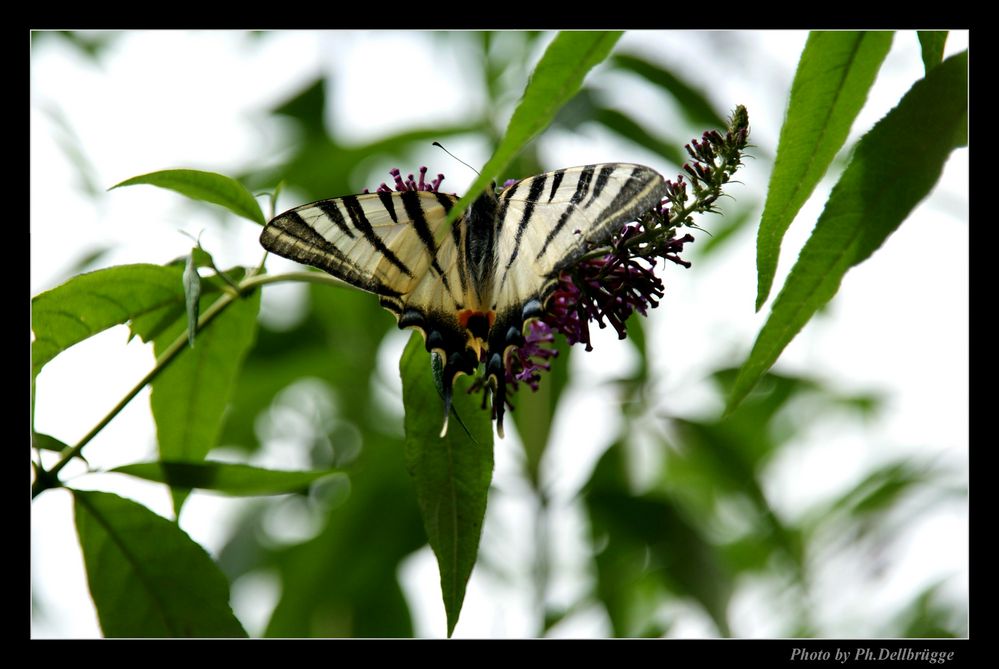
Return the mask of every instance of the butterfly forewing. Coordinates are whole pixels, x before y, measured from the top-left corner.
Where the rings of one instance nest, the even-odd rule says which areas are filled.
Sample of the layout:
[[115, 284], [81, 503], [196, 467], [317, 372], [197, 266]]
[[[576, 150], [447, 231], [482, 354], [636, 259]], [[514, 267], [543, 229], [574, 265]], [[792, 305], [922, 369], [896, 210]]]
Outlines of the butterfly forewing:
[[[375, 193], [320, 201], [295, 208], [273, 219], [266, 227], [261, 237], [262, 246], [279, 255], [316, 267], [360, 288], [383, 296], [398, 298], [417, 292], [423, 298], [430, 298], [442, 308], [460, 300], [460, 294], [452, 293], [448, 268], [453, 275], [456, 270], [452, 252], [436, 253], [433, 234], [445, 223], [447, 211], [456, 198], [448, 195], [427, 192], [409, 191], [402, 193]], [[435, 286], [431, 291], [420, 284]]]

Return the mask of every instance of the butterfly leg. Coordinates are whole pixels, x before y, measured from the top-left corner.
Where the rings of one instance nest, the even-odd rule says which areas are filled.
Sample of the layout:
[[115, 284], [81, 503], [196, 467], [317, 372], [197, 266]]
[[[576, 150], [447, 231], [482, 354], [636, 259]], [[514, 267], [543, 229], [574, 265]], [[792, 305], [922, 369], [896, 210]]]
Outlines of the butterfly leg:
[[542, 303], [536, 298], [527, 299], [521, 308], [509, 310], [497, 318], [496, 326], [490, 331], [489, 355], [486, 362], [486, 377], [492, 392], [493, 415], [496, 421], [498, 435], [504, 438], [503, 419], [506, 407], [506, 391], [509, 355], [525, 344], [524, 328], [529, 321], [539, 318], [542, 314]]

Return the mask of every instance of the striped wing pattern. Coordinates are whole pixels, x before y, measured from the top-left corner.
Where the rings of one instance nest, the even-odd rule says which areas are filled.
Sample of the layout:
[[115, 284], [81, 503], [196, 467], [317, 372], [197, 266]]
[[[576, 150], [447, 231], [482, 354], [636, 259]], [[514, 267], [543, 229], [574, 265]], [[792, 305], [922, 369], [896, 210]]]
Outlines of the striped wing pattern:
[[522, 345], [525, 322], [540, 316], [561, 272], [588, 250], [590, 244], [605, 243], [622, 225], [655, 206], [666, 190], [663, 178], [651, 168], [627, 164], [602, 164], [563, 169], [521, 180], [497, 195], [485, 192], [443, 237], [439, 234], [457, 197], [425, 191], [383, 192], [320, 201], [294, 208], [269, 221], [261, 236], [261, 244], [271, 252], [318, 268], [379, 297], [381, 304], [396, 316], [400, 328], [420, 328], [429, 351], [439, 352], [444, 363], [445, 429], [453, 379], [460, 374], [473, 374], [482, 359], [486, 364], [487, 385], [491, 386], [498, 431], [501, 436], [505, 396], [505, 361], [511, 348]]
[[664, 181], [658, 173], [644, 166], [625, 164], [605, 164], [571, 168], [543, 174], [523, 180], [509, 187], [499, 195], [497, 266], [494, 295], [494, 308], [500, 313], [529, 299], [546, 299], [560, 272], [570, 266], [593, 245], [603, 244], [624, 225], [657, 204], [665, 191]]

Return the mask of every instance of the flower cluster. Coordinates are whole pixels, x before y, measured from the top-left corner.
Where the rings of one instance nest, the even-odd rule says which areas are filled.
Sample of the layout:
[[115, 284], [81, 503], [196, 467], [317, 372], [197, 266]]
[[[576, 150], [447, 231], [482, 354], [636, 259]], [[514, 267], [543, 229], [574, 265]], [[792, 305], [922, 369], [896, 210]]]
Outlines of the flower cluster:
[[[605, 319], [618, 332], [619, 338], [624, 339], [627, 333], [625, 322], [635, 311], [646, 317], [648, 308], [655, 308], [664, 294], [665, 285], [654, 273], [655, 262], [653, 254], [643, 255], [634, 253], [627, 243], [646, 234], [642, 222], [635, 222], [625, 226], [611, 243], [611, 251], [601, 256], [580, 261], [571, 270], [560, 275], [558, 285], [547, 304], [544, 320], [549, 327], [563, 333], [570, 345], [583, 342], [587, 351], [592, 350], [588, 324], [592, 320], [602, 328], [606, 327]], [[682, 245], [695, 239], [688, 234], [680, 238], [672, 237], [662, 244], [667, 249], [657, 255], [687, 267], [691, 264], [681, 259], [676, 255], [684, 249]]]

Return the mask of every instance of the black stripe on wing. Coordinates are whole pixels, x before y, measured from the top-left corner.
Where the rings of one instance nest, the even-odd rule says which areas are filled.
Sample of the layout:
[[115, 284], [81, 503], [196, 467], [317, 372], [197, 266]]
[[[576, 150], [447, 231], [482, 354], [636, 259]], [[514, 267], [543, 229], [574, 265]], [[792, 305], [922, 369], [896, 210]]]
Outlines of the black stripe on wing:
[[593, 187], [590, 199], [584, 207], [588, 207], [599, 197], [607, 183], [611, 174], [617, 169], [617, 165], [613, 164], [607, 164], [602, 167], [593, 186]]
[[561, 231], [570, 217], [576, 210], [578, 205], [586, 196], [588, 192], [595, 166], [591, 165], [585, 167], [581, 172], [574, 192], [555, 226], [549, 232], [535, 260], [540, 260], [546, 253], [550, 244]]
[[388, 248], [374, 230], [365, 215], [362, 207], [356, 196], [346, 196], [341, 199], [355, 228], [361, 232], [365, 239], [369, 243], [402, 272], [412, 278], [414, 274], [395, 254], [392, 250]]
[[322, 213], [334, 223], [339, 230], [349, 238], [354, 238], [355, 236], [352, 229], [348, 225], [335, 201], [331, 200], [325, 200], [316, 202], [314, 206], [318, 208]]
[[[446, 290], [450, 293], [451, 291], [447, 277], [438, 262], [437, 257], [438, 249], [432, 232], [427, 221], [420, 196], [418, 191], [404, 191], [400, 195], [406, 214], [412, 223], [417, 235], [431, 259], [431, 268], [440, 278]], [[394, 211], [389, 211], [392, 218], [396, 220]]]
[[561, 169], [552, 173], [552, 183], [548, 199], [549, 204], [551, 202], [561, 183], [564, 177], [565, 173], [565, 169]]
[[646, 168], [635, 166], [624, 185], [609, 204], [597, 215], [597, 220], [606, 221], [603, 225], [609, 227], [618, 224], [623, 224], [631, 220], [656, 206], [665, 192], [665, 183], [661, 176]]
[[[462, 296], [466, 294], [468, 289], [467, 281], [467, 266], [465, 256], [463, 252], [462, 236], [464, 227], [464, 218], [460, 218], [455, 221], [451, 227], [451, 232], [452, 238], [456, 251], [456, 256], [458, 267], [458, 274]], [[454, 202], [450, 197], [437, 193], [437, 200], [442, 206], [446, 214], [450, 212]]]
[[388, 212], [390, 217], [394, 223], [398, 224], [399, 220], [395, 208], [395, 197], [392, 192], [384, 191], [378, 191], [377, 194], [384, 209]]
[[[514, 246], [509, 259], [504, 269], [499, 286], [499, 291], [503, 288], [510, 270], [518, 256], [524, 233], [530, 223], [536, 204], [543, 194], [547, 179], [546, 173], [533, 178], [527, 197], [524, 202], [523, 213], [515, 234]], [[505, 215], [506, 205], [511, 201], [507, 197], [501, 210], [501, 215]]]
[[330, 242], [308, 225], [298, 212], [293, 210], [281, 215], [268, 223], [261, 234], [260, 241], [264, 248], [276, 254], [320, 269], [364, 290], [387, 297], [399, 297], [402, 293], [380, 282], [346, 255], [336, 246]]

